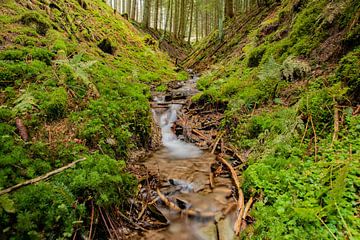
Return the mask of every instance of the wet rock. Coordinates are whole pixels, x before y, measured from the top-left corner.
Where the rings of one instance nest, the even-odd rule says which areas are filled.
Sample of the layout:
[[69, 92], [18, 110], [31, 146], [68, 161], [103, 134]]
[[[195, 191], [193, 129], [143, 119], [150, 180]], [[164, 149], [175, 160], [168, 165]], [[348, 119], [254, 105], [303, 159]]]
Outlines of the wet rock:
[[168, 88], [173, 89], [178, 89], [182, 87], [183, 85], [181, 82], [177, 81], [172, 81], [167, 84], [168, 86]]

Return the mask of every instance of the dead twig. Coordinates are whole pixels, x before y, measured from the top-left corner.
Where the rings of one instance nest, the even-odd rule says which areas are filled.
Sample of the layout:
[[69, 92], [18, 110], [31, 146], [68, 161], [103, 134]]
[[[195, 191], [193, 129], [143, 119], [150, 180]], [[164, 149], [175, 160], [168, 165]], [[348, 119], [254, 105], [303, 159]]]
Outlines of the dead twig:
[[53, 171], [47, 173], [41, 176], [35, 178], [13, 186], [0, 191], [0, 196], [13, 191], [22, 187], [29, 185], [34, 184], [41, 181], [46, 179], [52, 176], [62, 172], [72, 167], [76, 164], [82, 161], [86, 160], [86, 158], [82, 158], [60, 168]]
[[92, 205], [91, 214], [91, 220], [89, 234], [88, 239], [91, 240], [92, 238], [91, 239], [92, 235], [92, 231], [94, 216], [94, 205], [92, 200], [91, 203], [91, 207]]
[[234, 146], [230, 144], [230, 146], [228, 147], [224, 147], [227, 149], [231, 151], [232, 153], [233, 151], [234, 156], [239, 159], [242, 163], [245, 163], [246, 161], [238, 152]]
[[101, 207], [98, 207], [99, 211], [100, 214], [102, 219], [109, 234], [111, 239], [113, 239], [113, 237], [112, 232], [111, 232], [109, 227], [102, 212]]
[[224, 134], [224, 132], [220, 132], [217, 137], [213, 146], [211, 153], [214, 154], [218, 144], [219, 144], [220, 139], [221, 139]]
[[335, 141], [336, 141], [338, 137], [339, 127], [339, 108], [337, 106], [335, 98], [333, 100], [335, 104], [334, 105], [334, 131], [332, 141], [332, 145], [333, 145]]
[[193, 132], [202, 138], [204, 139], [202, 140], [208, 140], [208, 138], [199, 131], [195, 129], [192, 129], [192, 133]]
[[318, 152], [317, 145], [317, 138], [316, 131], [313, 121], [311, 114], [310, 117], [309, 116], [311, 123], [314, 135], [314, 139], [315, 151], [315, 162], [317, 159], [317, 150]]

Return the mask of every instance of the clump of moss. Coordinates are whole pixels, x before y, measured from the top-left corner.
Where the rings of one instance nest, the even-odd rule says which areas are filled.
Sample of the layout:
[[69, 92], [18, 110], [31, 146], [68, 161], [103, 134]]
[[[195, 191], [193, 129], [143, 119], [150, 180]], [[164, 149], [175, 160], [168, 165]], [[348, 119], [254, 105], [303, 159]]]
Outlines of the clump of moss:
[[248, 60], [247, 66], [251, 68], [259, 66], [259, 65], [266, 50], [267, 49], [263, 46], [256, 48], [252, 51], [250, 52]]
[[359, 97], [360, 87], [360, 67], [359, 69], [360, 63], [360, 48], [357, 49], [357, 50], [349, 53], [349, 54], [342, 58], [340, 62], [340, 66], [338, 68], [336, 72], [336, 79], [341, 82], [345, 83], [348, 88], [348, 94], [351, 98], [356, 100], [358, 103], [360, 100], [360, 95]]
[[47, 102], [44, 103], [44, 108], [46, 116], [48, 120], [55, 120], [61, 118], [65, 116], [67, 111], [67, 93], [65, 89], [63, 88], [58, 88], [51, 93]]
[[41, 35], [46, 35], [47, 31], [49, 30], [51, 26], [50, 24], [43, 16], [36, 12], [30, 12], [26, 13], [21, 17], [20, 22], [26, 25], [30, 25], [35, 24], [37, 33]]

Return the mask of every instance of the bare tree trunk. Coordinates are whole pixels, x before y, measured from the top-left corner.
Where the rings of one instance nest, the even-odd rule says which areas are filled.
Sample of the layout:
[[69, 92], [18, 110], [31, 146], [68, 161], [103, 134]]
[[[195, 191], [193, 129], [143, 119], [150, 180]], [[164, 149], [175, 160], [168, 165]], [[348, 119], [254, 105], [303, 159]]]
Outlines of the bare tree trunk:
[[163, 13], [163, 4], [162, 0], [159, 0], [159, 12], [160, 10], [159, 17], [159, 27], [158, 27], [160, 30], [163, 29], [163, 16], [164, 18]]
[[225, 16], [229, 18], [233, 18], [234, 16], [234, 7], [233, 0], [225, 0]]
[[137, 3], [136, 5], [137, 1], [136, 0], [132, 0], [131, 9], [130, 18], [133, 20], [135, 20], [136, 11], [137, 7]]
[[159, 14], [159, 0], [155, 0], [154, 19], [154, 27], [157, 31], [158, 28]]
[[193, 19], [193, 15], [194, 5], [194, 0], [190, 0], [191, 2], [190, 18], [189, 29], [188, 41], [190, 44], [192, 35]]
[[121, 14], [123, 14], [125, 12], [126, 6], [126, 0], [122, 0]]
[[198, 42], [199, 38], [199, 13], [198, 4], [196, 5], [195, 14], [195, 22], [196, 34], [195, 32], [196, 38], [196, 42]]
[[179, 0], [173, 0], [175, 1], [174, 18], [173, 24], [174, 30], [173, 30], [175, 38], [178, 38], [178, 32], [179, 26], [178, 27], [179, 18]]
[[148, 28], [150, 27], [150, 21], [151, 5], [151, 0], [144, 0], [144, 4], [143, 19], [143, 27]]
[[185, 24], [185, 0], [181, 0], [181, 4], [180, 9], [181, 7], [180, 14], [180, 20], [178, 32], [178, 35], [180, 39], [184, 40]]
[[127, 0], [126, 11], [126, 12], [130, 18], [131, 7], [131, 4], [132, 0]]
[[170, 12], [169, 27], [169, 32], [172, 33], [173, 27], [173, 7], [174, 3], [173, 0], [169, 0], [170, 8]]
[[[168, 3], [166, 13], [165, 22], [164, 31], [164, 35], [166, 34], [168, 25], [168, 22], [170, 18], [169, 15], [170, 17], [171, 6], [171, 2], [173, 1], [169, 0]], [[171, 30], [171, 27], [170, 28]]]

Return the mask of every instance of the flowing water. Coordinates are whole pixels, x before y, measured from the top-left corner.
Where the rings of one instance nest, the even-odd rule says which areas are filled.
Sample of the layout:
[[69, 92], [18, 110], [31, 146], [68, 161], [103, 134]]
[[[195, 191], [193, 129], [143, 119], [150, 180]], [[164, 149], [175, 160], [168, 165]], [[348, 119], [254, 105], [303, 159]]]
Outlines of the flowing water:
[[[169, 221], [169, 225], [165, 230], [159, 231], [151, 231], [146, 234], [145, 239], [174, 239], [178, 240], [193, 239], [233, 239], [233, 233], [232, 228], [234, 221], [234, 214], [230, 207], [234, 205], [231, 189], [231, 179], [227, 176], [215, 178], [215, 188], [210, 188], [209, 182], [211, 165], [215, 160], [215, 156], [206, 151], [202, 151], [194, 145], [179, 139], [174, 132], [174, 124], [177, 119], [177, 114], [183, 105], [177, 104], [164, 104], [164, 96], [158, 95], [154, 100], [159, 103], [162, 103], [163, 108], [153, 108], [153, 114], [156, 122], [161, 128], [163, 147], [149, 158], [144, 163], [150, 172], [154, 174], [158, 174], [161, 180], [161, 186], [160, 191], [170, 200], [186, 211], [190, 209], [191, 211], [197, 213], [191, 216], [171, 209], [158, 201], [156, 206]], [[181, 88], [176, 90], [179, 94], [192, 95], [195, 91], [195, 87], [196, 78], [194, 77], [184, 84]]]

